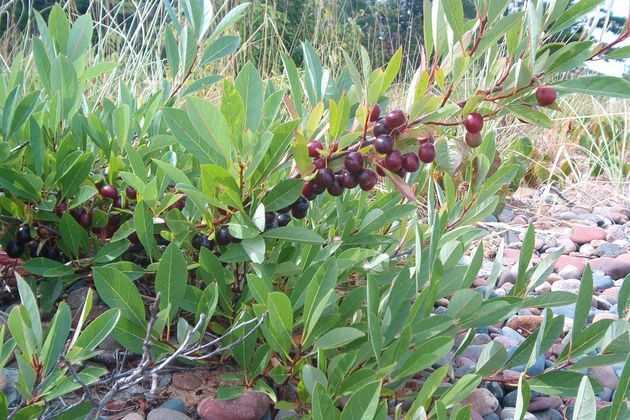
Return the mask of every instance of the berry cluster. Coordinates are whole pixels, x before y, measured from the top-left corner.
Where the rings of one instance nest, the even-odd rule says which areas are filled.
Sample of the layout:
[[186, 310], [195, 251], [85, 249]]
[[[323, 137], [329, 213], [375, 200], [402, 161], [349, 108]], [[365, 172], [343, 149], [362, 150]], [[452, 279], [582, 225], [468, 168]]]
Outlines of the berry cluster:
[[[421, 162], [430, 163], [435, 159], [435, 150], [432, 139], [420, 139], [421, 144], [418, 153], [403, 153], [395, 148], [395, 140], [407, 127], [407, 118], [402, 110], [393, 110], [382, 118], [380, 116], [380, 109], [378, 105], [372, 108], [368, 119], [374, 123], [373, 130], [374, 139], [372, 143], [373, 153], [364, 154], [360, 151], [352, 149], [345, 154], [343, 168], [334, 173], [330, 168], [326, 159], [322, 157], [324, 147], [320, 141], [314, 140], [308, 144], [308, 155], [313, 158], [313, 164], [317, 172], [313, 179], [305, 183], [302, 194], [307, 200], [311, 200], [326, 191], [333, 196], [340, 196], [345, 189], [351, 189], [358, 186], [365, 191], [371, 191], [378, 182], [379, 176], [385, 176], [384, 168], [402, 177], [407, 173], [418, 171]], [[367, 167], [367, 162], [371, 164], [374, 170]]]
[[37, 230], [38, 240], [32, 237], [30, 226], [25, 223], [18, 228], [14, 239], [7, 242], [5, 249], [6, 254], [12, 258], [18, 258], [22, 256], [27, 248], [31, 257], [35, 257], [39, 256], [57, 260], [62, 260], [62, 254], [54, 243], [53, 239], [49, 238], [50, 232], [44, 225], [40, 226]]

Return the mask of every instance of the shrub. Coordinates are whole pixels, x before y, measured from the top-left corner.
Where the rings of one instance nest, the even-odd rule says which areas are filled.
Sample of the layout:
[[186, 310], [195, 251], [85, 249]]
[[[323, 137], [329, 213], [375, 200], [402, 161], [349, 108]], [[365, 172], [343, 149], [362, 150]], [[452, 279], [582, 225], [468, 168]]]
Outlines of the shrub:
[[[229, 32], [248, 7], [244, 3], [217, 19], [203, 0], [183, 1], [164, 39], [165, 71], [154, 93], [139, 98], [122, 81], [116, 94], [103, 99], [85, 95], [87, 87], [116, 66], [91, 59], [92, 19], [83, 15], [71, 24], [59, 6], [52, 9], [47, 24], [36, 14], [40, 36], [32, 40], [32, 57], [17, 59], [1, 76], [2, 130], [0, 181], [5, 251], [22, 260], [34, 293], [17, 277], [23, 304], [12, 311], [9, 326], [16, 348], [22, 398], [23, 419], [48, 409], [47, 374], [32, 375], [45, 359], [44, 371], [61, 378], [63, 393], [89, 385], [105, 371], [81, 365], [98, 345], [65, 345], [67, 305], [57, 302], [68, 285], [81, 281], [94, 286], [100, 298], [109, 306], [105, 322], [120, 345], [142, 357], [139, 366], [122, 379], [110, 378], [111, 389], [104, 398], [75, 407], [99, 412], [116, 391], [156, 374], [168, 363], [199, 361], [224, 351], [240, 366], [242, 385], [268, 394], [274, 402], [314, 418], [386, 418], [390, 400], [399, 418], [407, 380], [437, 364], [448, 352], [464, 350], [475, 329], [499, 322], [521, 308], [575, 304], [575, 295], [557, 292], [532, 297], [532, 291], [550, 272], [556, 254], [529, 269], [535, 235], [531, 227], [525, 238], [515, 285], [509, 297], [494, 297], [469, 289], [482, 264], [484, 231], [475, 224], [495, 211], [505, 190], [523, 168], [516, 162], [502, 162], [496, 151], [493, 121], [498, 117], [515, 118], [545, 127], [551, 123], [548, 114], [558, 109], [554, 94], [628, 95], [630, 84], [621, 79], [596, 75], [545, 83], [552, 74], [571, 71], [587, 60], [612, 51], [587, 41], [548, 45], [545, 39], [570, 25], [588, 11], [582, 4], [543, 11], [543, 3], [531, 2], [527, 12], [504, 14], [507, 2], [481, 2], [475, 20], [465, 19], [460, 1], [425, 2], [424, 59], [402, 101], [388, 94], [401, 66], [402, 52], [395, 53], [386, 67], [373, 69], [364, 50], [360, 66], [350, 60], [336, 78], [306, 41], [302, 46], [304, 69], [302, 74], [289, 56], [284, 55], [285, 77], [280, 83], [263, 79], [252, 64], [245, 65], [233, 80], [212, 74], [192, 80], [208, 65], [237, 51], [241, 40]], [[404, 416], [414, 418], [470, 415], [462, 401], [483, 379], [509, 366], [531, 365], [562, 332], [563, 319], [545, 310], [545, 323], [511, 355], [495, 343], [487, 346], [474, 373], [466, 374], [445, 391], [437, 388], [448, 375], [448, 365], [434, 370]], [[559, 372], [564, 363], [580, 359], [582, 368], [626, 356], [612, 343], [594, 358], [586, 353], [608, 330], [608, 320], [583, 329], [576, 325], [557, 364], [535, 379], [523, 374], [519, 380], [521, 411], [525, 409], [530, 390], [549, 390], [564, 395], [593, 393], [577, 371]], [[58, 309], [48, 335], [58, 346], [51, 357], [44, 349], [35, 294], [40, 296], [40, 308]], [[481, 72], [481, 83], [470, 96], [459, 84], [469, 72]], [[585, 319], [592, 291], [585, 288], [577, 299], [577, 314]], [[451, 296], [447, 312], [434, 314], [435, 301]], [[211, 89], [221, 96], [212, 101], [193, 94]], [[235, 398], [244, 388], [221, 389], [218, 394]], [[37, 341], [20, 339], [20, 333], [41, 335]], [[13, 344], [6, 343], [2, 361], [9, 359]], [[292, 395], [295, 399], [279, 402], [276, 395]], [[621, 410], [622, 401], [616, 399], [610, 411]], [[220, 341], [209, 339], [208, 331], [222, 336]], [[497, 281], [499, 258], [490, 280]], [[467, 337], [454, 348], [456, 335]]]

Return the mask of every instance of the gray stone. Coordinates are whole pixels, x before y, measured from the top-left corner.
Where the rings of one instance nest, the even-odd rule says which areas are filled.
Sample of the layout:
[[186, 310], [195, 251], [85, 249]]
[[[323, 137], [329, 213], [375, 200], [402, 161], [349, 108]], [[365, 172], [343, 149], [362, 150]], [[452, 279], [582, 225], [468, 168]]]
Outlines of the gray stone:
[[498, 218], [499, 221], [504, 223], [508, 223], [512, 221], [514, 217], [514, 213], [512, 209], [508, 207], [506, 207], [499, 213]]
[[552, 311], [554, 315], [562, 315], [566, 317], [567, 318], [573, 319], [574, 318], [575, 310], [575, 304], [571, 304], [567, 305], [557, 306], [551, 308]]
[[159, 408], [151, 411], [148, 416], [146, 420], [192, 420], [189, 416], [178, 411], [173, 410], [166, 408]]
[[483, 417], [483, 419], [486, 420], [500, 420], [500, 418], [498, 414], [494, 413], [491, 413]]
[[130, 413], [126, 415], [121, 419], [123, 420], [144, 420], [144, 416], [138, 413], [133, 412], [135, 413]]
[[591, 257], [596, 255], [596, 249], [590, 244], [589, 243], [581, 245], [579, 250], [580, 254], [586, 257]]
[[488, 389], [484, 388], [479, 388], [474, 390], [473, 390], [466, 400], [466, 403], [470, 405], [473, 410], [482, 415], [487, 415], [496, 411], [499, 407], [499, 401]]
[[593, 288], [597, 290], [606, 289], [614, 286], [613, 279], [609, 276], [600, 271], [597, 270], [593, 272]]
[[598, 382], [603, 386], [610, 389], [615, 390], [618, 384], [618, 378], [613, 367], [611, 366], [597, 366], [589, 369], [589, 376], [594, 379]]
[[[505, 408], [501, 411], [500, 419], [503, 420], [514, 420], [516, 411], [515, 408], [509, 407]], [[526, 412], [524, 416], [524, 420], [536, 420], [536, 418], [532, 413]]]
[[178, 399], [170, 399], [161, 404], [160, 408], [164, 408], [185, 413], [186, 411], [186, 406], [184, 402], [182, 400]]
[[574, 279], [563, 279], [565, 280], [560, 280], [553, 283], [551, 287], [551, 291], [560, 291], [569, 292], [573, 293], [578, 294], [580, 287], [580, 280]]
[[515, 341], [520, 344], [521, 343], [526, 339], [519, 333], [513, 329], [507, 326], [502, 328], [502, 333], [507, 337]]
[[535, 412], [534, 414], [537, 420], [563, 420], [564, 418], [563, 416], [558, 410], [554, 409], [549, 409], [543, 411]]
[[595, 251], [595, 255], [602, 257], [602, 256], [607, 257], [616, 257], [624, 253], [624, 248], [618, 245], [611, 243], [607, 242], [599, 246]]
[[580, 277], [581, 276], [581, 272], [578, 268], [570, 264], [565, 266], [558, 272], [559, 276], [563, 278], [564, 279], [575, 279]]
[[499, 401], [501, 403], [505, 394], [504, 390], [502, 386], [499, 382], [495, 382], [493, 381], [491, 382], [486, 382], [483, 386], [491, 392]]

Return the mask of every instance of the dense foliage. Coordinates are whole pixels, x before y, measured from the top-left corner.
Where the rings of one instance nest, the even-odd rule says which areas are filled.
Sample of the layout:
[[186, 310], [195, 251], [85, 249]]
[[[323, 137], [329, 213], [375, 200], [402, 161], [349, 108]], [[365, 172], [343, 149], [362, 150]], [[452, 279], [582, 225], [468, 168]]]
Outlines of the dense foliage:
[[[520, 376], [520, 412], [525, 413], [530, 390], [550, 390], [562, 395], [592, 395], [591, 383], [576, 369], [626, 358], [626, 335], [619, 333], [591, 352], [606, 334], [616, 334], [605, 319], [583, 329], [591, 298], [587, 271], [580, 296], [562, 292], [532, 293], [550, 272], [556, 254], [530, 268], [534, 239], [532, 227], [525, 237], [515, 285], [508, 297], [489, 296], [469, 288], [481, 268], [484, 231], [475, 223], [494, 212], [521, 168], [518, 163], [497, 155], [493, 120], [508, 117], [548, 128], [549, 114], [558, 111], [557, 96], [573, 93], [630, 97], [630, 82], [611, 77], [591, 76], [554, 81], [552, 75], [571, 71], [590, 59], [627, 52], [591, 42], [546, 43], [555, 33], [569, 27], [598, 2], [558, 3], [551, 9], [532, 1], [526, 10], [506, 14], [507, 1], [479, 1], [475, 18], [466, 18], [461, 0], [426, 1], [421, 64], [403, 98], [392, 97], [391, 89], [402, 64], [402, 52], [398, 49], [383, 68], [373, 68], [366, 49], [357, 64], [348, 55], [343, 70], [334, 76], [307, 41], [301, 45], [302, 71], [288, 54], [283, 54], [284, 79], [264, 81], [254, 64], [247, 63], [233, 80], [202, 70], [237, 51], [241, 41], [234, 26], [248, 9], [247, 3], [216, 16], [205, 0], [187, 0], [171, 10], [172, 23], [164, 38], [164, 71], [150, 94], [140, 97], [122, 81], [110, 97], [92, 97], [84, 93], [118, 65], [96, 59], [91, 43], [94, 23], [86, 14], [71, 22], [60, 7], [52, 7], [47, 21], [35, 13], [38, 30], [29, 57], [18, 57], [0, 75], [1, 132], [0, 177], [3, 248], [21, 269], [14, 272], [21, 303], [11, 310], [6, 328], [11, 336], [0, 344], [2, 364], [15, 357], [20, 370], [20, 406], [0, 408], [19, 418], [34, 418], [50, 409], [50, 401], [95, 382], [107, 372], [90, 361], [110, 332], [120, 345], [146, 362], [204, 363], [209, 354], [225, 353], [240, 368], [239, 386], [219, 390], [224, 398], [236, 397], [246, 386], [267, 393], [276, 404], [315, 419], [396, 418], [467, 418], [470, 408], [459, 403], [485, 378], [511, 366], [530, 366], [562, 332], [564, 320], [545, 309], [545, 322], [511, 355], [494, 342], [486, 347], [475, 371], [445, 387], [439, 386], [449, 375], [448, 364], [434, 370], [416, 396], [406, 393], [406, 381], [434, 366], [449, 350], [463, 351], [470, 341], [455, 342], [455, 337], [501, 321], [521, 308], [576, 304], [576, 319], [558, 363], [537, 377]], [[86, 282], [111, 309], [87, 324], [93, 296], [89, 295], [72, 336], [69, 309], [62, 300], [65, 289], [77, 282]], [[621, 393], [603, 415], [613, 416], [628, 408]], [[459, 87], [468, 73], [478, 73], [480, 84], [471, 92]], [[433, 313], [435, 301], [450, 295], [448, 312]], [[55, 313], [46, 329], [40, 321], [41, 314]], [[219, 94], [211, 101], [200, 94], [209, 91]], [[405, 414], [400, 402], [414, 399]], [[211, 337], [224, 336], [219, 349]], [[628, 365], [621, 380], [630, 381]]]

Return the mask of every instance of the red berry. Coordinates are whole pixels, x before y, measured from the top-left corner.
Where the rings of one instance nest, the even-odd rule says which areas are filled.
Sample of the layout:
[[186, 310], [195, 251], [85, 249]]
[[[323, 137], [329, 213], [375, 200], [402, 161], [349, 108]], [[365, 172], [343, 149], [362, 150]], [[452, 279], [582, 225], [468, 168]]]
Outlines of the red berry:
[[549, 86], [539, 86], [536, 91], [536, 95], [537, 101], [540, 106], [548, 106], [554, 103], [556, 99], [557, 95], [555, 89]]
[[128, 199], [135, 200], [137, 197], [137, 191], [133, 188], [129, 186], [126, 189], [126, 195]]
[[465, 137], [465, 141], [468, 146], [472, 148], [475, 148], [479, 146], [482, 142], [482, 137], [480, 133], [466, 133]]
[[424, 143], [420, 146], [418, 154], [421, 161], [425, 163], [429, 163], [433, 162], [434, 159], [436, 154], [434, 145], [432, 143], [426, 142], [428, 143]]
[[343, 169], [335, 175], [336, 180], [341, 184], [344, 188], [351, 189], [357, 186], [358, 182], [355, 176], [346, 169]]
[[396, 172], [400, 170], [402, 166], [402, 156], [400, 152], [396, 150], [387, 155], [384, 161], [384, 165], [389, 171]]
[[394, 142], [393, 138], [389, 135], [381, 135], [374, 140], [373, 145], [375, 150], [379, 153], [383, 154], [387, 154], [392, 152], [394, 146]]
[[467, 115], [463, 123], [466, 129], [470, 133], [478, 133], [482, 130], [484, 122], [482, 115], [476, 112], [474, 112]]
[[359, 173], [363, 168], [364, 162], [363, 157], [361, 153], [354, 151], [356, 152], [351, 152], [345, 157], [344, 164], [345, 168], [352, 173]]
[[86, 229], [90, 227], [92, 223], [92, 215], [91, 211], [83, 209], [82, 210], [79, 215], [78, 222], [82, 227], [86, 228]]
[[377, 104], [375, 104], [372, 109], [370, 113], [369, 120], [370, 122], [374, 122], [378, 120], [380, 116], [380, 111], [381, 113], [380, 106]]
[[420, 165], [420, 162], [418, 157], [417, 154], [413, 153], [407, 153], [402, 156], [402, 167], [405, 171], [410, 172], [414, 172], [418, 170]]
[[112, 199], [112, 200], [116, 199], [119, 195], [117, 189], [112, 185], [105, 185], [101, 187], [99, 192], [102, 197]]
[[318, 140], [314, 140], [308, 143], [308, 150], [309, 156], [315, 158], [319, 157], [319, 152], [324, 149], [323, 148], [323, 144], [319, 141]]
[[378, 120], [374, 125], [373, 129], [373, 133], [375, 137], [378, 137], [382, 135], [388, 135], [392, 132], [391, 131], [388, 127], [383, 120]]
[[308, 200], [312, 200], [316, 198], [316, 195], [314, 191], [313, 184], [312, 182], [306, 182], [303, 186], [302, 192], [302, 196], [303, 196]]
[[54, 210], [57, 216], [60, 217], [68, 210], [68, 207], [67, 202], [63, 201], [56, 205]]
[[322, 169], [326, 167], [326, 161], [322, 158], [316, 158], [313, 160], [313, 164], [316, 169]]
[[407, 120], [405, 115], [402, 110], [393, 110], [385, 116], [384, 121], [386, 126], [389, 128], [390, 132], [397, 131], [401, 131], [406, 126]]
[[334, 174], [331, 169], [327, 168], [324, 168], [319, 170], [315, 178], [316, 182], [325, 187], [327, 187], [331, 185], [334, 181]]
[[378, 182], [378, 178], [375, 172], [368, 169], [364, 169], [358, 176], [358, 180], [360, 188], [365, 191], [369, 191], [373, 189]]

